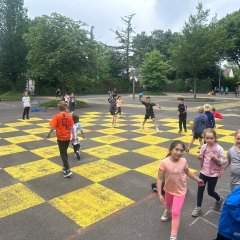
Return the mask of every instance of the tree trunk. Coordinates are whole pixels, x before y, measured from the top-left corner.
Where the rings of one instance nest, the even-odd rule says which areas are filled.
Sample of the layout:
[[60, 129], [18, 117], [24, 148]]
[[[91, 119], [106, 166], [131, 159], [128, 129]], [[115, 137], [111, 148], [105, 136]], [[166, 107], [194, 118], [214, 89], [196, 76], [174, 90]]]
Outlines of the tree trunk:
[[198, 75], [194, 74], [194, 99], [196, 99], [196, 95], [197, 83], [197, 76]]

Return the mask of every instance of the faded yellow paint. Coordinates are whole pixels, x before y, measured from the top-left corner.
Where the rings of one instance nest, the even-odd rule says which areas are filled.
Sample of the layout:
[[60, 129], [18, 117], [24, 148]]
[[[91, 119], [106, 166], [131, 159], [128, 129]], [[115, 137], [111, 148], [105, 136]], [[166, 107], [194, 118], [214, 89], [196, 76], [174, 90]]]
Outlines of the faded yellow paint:
[[43, 158], [50, 158], [55, 157], [60, 155], [59, 152], [58, 146], [56, 145], [54, 146], [52, 146], [40, 148], [32, 150], [30, 151], [37, 155], [42, 157]]
[[32, 124], [24, 121], [25, 122], [18, 121], [20, 122], [9, 123], [3, 124], [10, 127], [28, 126]]
[[[193, 136], [189, 135], [185, 136], [182, 136], [175, 139], [173, 140], [179, 140], [185, 143], [188, 143], [192, 140]], [[195, 141], [197, 141], [196, 139]]]
[[86, 112], [85, 114], [86, 116], [91, 115], [100, 115], [101, 113], [102, 112], [98, 112], [94, 111], [96, 112]]
[[139, 172], [152, 177], [155, 178], [157, 178], [158, 170], [160, 162], [160, 160], [153, 162], [137, 168], [136, 167], [135, 171]]
[[216, 133], [218, 134], [225, 135], [232, 135], [236, 132], [232, 130], [220, 129], [216, 129]]
[[37, 178], [52, 174], [57, 172], [61, 171], [62, 167], [46, 159], [41, 160], [37, 161], [36, 161], [11, 167], [10, 167], [3, 169], [15, 178], [20, 180], [21, 181], [28, 181]]
[[[112, 127], [112, 123], [108, 122], [109, 123], [101, 124], [100, 123], [101, 126], [108, 127]], [[116, 127], [119, 127], [126, 126], [126, 124], [121, 123], [120, 124], [117, 120]]]
[[178, 122], [178, 119], [176, 118], [166, 118], [158, 120], [164, 122], [174, 123]]
[[37, 195], [22, 184], [20, 183], [17, 184], [2, 188], [0, 188], [0, 200], [1, 198], [0, 205], [0, 218], [4, 217], [32, 207], [41, 203], [46, 202], [41, 197]]
[[235, 141], [235, 137], [233, 136], [225, 136], [217, 139], [219, 140], [217, 141], [232, 143], [233, 145]]
[[46, 122], [48, 123], [44, 123], [36, 124], [36, 125], [44, 128], [48, 128], [49, 130], [50, 126], [50, 122]]
[[135, 202], [130, 199], [99, 184], [94, 184], [75, 191], [65, 195], [59, 197], [49, 201], [50, 204], [52, 205], [72, 220], [77, 224], [83, 227], [87, 227], [116, 212], [128, 206]]
[[11, 132], [20, 131], [16, 128], [10, 127], [3, 127], [5, 128], [0, 128], [0, 134], [3, 133]]
[[106, 160], [100, 160], [98, 161], [97, 161], [86, 164], [72, 168], [73, 172], [78, 174], [93, 181], [94, 182], [99, 182], [104, 180], [121, 174], [130, 170], [129, 168], [122, 166]]
[[96, 130], [99, 132], [106, 134], [116, 134], [126, 132], [126, 130], [124, 130], [116, 128], [105, 128], [107, 129]]
[[[160, 134], [158, 133], [157, 133], [156, 129], [146, 128], [142, 129], [139, 129], [131, 131], [134, 132], [148, 135], [153, 134]], [[161, 132], [163, 131], [158, 131]]]
[[197, 147], [191, 148], [189, 151], [190, 154], [197, 156], [199, 155], [199, 152], [200, 150], [198, 145]]
[[108, 135], [99, 137], [91, 138], [91, 140], [102, 143], [110, 144], [123, 141], [127, 140], [128, 139], [120, 137], [113, 135]]
[[172, 123], [166, 123], [162, 125], [165, 126], [166, 126], [174, 128], [178, 128], [179, 127], [179, 123], [175, 122], [170, 122]]
[[18, 119], [18, 120], [23, 121], [32, 122], [37, 121], [46, 120], [41, 118], [35, 117], [30, 117], [31, 118], [26, 120]]
[[26, 151], [25, 149], [14, 144], [12, 144], [8, 145], [0, 146], [0, 156], [8, 155], [9, 154], [13, 154]]
[[109, 157], [117, 155], [128, 152], [128, 150], [116, 147], [109, 145], [102, 145], [102, 146], [90, 148], [82, 151], [85, 152], [91, 155], [95, 156], [99, 158], [109, 158]]
[[32, 135], [26, 135], [24, 136], [20, 136], [5, 138], [6, 141], [16, 144], [19, 143], [29, 142], [36, 141], [44, 139], [38, 136]]
[[132, 151], [143, 155], [144, 155], [155, 158], [160, 159], [165, 158], [169, 151], [167, 148], [165, 148], [153, 145], [152, 145], [150, 146], [149, 146], [142, 148], [134, 150]]
[[22, 130], [25, 132], [29, 134], [37, 134], [48, 133], [50, 129], [51, 128], [33, 128], [35, 129]]
[[160, 137], [149, 135], [144, 136], [135, 138], [132, 139], [132, 140], [145, 143], [148, 144], [157, 144], [165, 142], [171, 140], [169, 139]]

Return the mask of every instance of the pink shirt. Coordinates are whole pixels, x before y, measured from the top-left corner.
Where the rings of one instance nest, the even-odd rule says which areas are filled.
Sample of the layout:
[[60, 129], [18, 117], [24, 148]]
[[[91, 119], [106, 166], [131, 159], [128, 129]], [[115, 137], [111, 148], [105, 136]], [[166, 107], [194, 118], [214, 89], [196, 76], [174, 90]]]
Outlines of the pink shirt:
[[169, 193], [173, 195], [175, 195], [182, 196], [186, 194], [187, 190], [187, 184], [185, 170], [189, 168], [188, 167], [187, 161], [185, 158], [181, 158], [176, 162], [174, 162], [168, 157], [162, 160], [161, 160], [160, 164], [159, 169], [163, 171], [165, 179], [165, 183], [164, 190]]
[[116, 106], [118, 107], [122, 107], [122, 103], [123, 103], [122, 99], [118, 99], [116, 102]]

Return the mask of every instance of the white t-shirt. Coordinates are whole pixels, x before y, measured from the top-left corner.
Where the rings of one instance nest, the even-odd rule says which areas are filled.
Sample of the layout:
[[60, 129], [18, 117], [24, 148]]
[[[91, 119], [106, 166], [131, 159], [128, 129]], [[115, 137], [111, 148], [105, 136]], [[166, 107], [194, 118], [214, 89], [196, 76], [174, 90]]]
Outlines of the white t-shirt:
[[22, 100], [24, 109], [26, 107], [30, 107], [31, 106], [30, 103], [30, 97], [28, 96], [23, 96]]

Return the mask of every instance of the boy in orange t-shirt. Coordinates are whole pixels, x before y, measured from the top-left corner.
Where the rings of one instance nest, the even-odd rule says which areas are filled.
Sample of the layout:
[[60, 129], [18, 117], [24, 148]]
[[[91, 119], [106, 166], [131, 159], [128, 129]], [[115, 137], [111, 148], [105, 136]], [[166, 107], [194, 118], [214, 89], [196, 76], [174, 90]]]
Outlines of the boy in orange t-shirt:
[[59, 150], [63, 164], [63, 169], [64, 177], [69, 177], [73, 174], [70, 169], [69, 167], [67, 150], [70, 142], [71, 134], [72, 129], [74, 124], [72, 117], [67, 111], [68, 111], [68, 105], [66, 102], [63, 101], [59, 102], [58, 107], [60, 111], [60, 113], [56, 114], [52, 119], [50, 123], [51, 128], [46, 138], [50, 138], [51, 134], [56, 129], [56, 133]]

